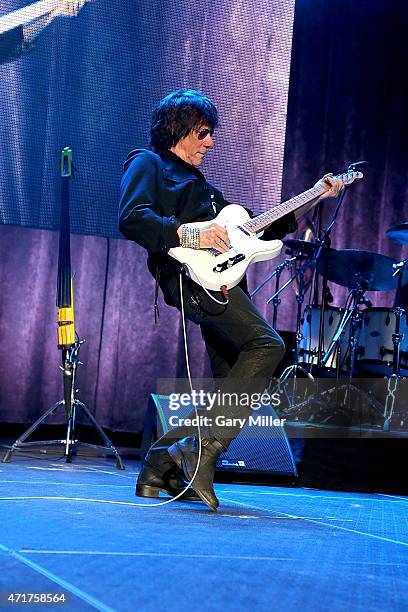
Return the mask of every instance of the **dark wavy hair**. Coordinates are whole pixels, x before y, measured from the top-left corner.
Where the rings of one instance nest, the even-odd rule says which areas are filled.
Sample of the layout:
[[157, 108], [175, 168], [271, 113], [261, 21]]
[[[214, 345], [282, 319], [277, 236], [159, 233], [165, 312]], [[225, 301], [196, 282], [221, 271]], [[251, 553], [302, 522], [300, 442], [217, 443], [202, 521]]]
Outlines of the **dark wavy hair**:
[[161, 100], [153, 113], [150, 132], [150, 144], [151, 148], [158, 152], [169, 149], [177, 144], [179, 140], [185, 137], [194, 130], [205, 124], [213, 131], [218, 125], [218, 115], [216, 107], [210, 99], [200, 91], [191, 89], [180, 89], [170, 93]]

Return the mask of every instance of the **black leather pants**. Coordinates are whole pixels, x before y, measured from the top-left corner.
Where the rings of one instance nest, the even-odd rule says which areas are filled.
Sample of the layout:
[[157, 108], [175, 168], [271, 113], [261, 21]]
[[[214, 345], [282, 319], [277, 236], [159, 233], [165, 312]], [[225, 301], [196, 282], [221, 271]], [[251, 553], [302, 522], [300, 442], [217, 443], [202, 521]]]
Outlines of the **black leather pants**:
[[[243, 290], [238, 285], [229, 291], [229, 302], [226, 306], [215, 303], [198, 285], [183, 277], [184, 312], [187, 318], [200, 325], [210, 360], [213, 376], [215, 380], [215, 390], [219, 391], [220, 397], [247, 397], [262, 393], [267, 386], [284, 354], [284, 344], [282, 339], [260, 313]], [[211, 411], [207, 413], [211, 418], [212, 424], [205, 432], [205, 436], [214, 437], [226, 448], [241, 430], [242, 423], [225, 426], [225, 422], [237, 418], [245, 420], [252, 412], [251, 406], [232, 400], [230, 403], [223, 401], [214, 405]], [[156, 448], [168, 446], [177, 439], [186, 435], [184, 428], [175, 428], [166, 434], [152, 446]], [[180, 310], [179, 278], [175, 276], [167, 287], [176, 306]], [[225, 299], [221, 293], [213, 292], [214, 296], [221, 301]]]

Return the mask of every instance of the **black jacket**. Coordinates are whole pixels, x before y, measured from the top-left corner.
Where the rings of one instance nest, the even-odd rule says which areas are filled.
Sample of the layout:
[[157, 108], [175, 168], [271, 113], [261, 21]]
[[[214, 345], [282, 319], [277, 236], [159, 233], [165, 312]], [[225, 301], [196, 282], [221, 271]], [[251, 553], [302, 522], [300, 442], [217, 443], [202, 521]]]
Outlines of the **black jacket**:
[[[207, 182], [200, 170], [185, 162], [176, 155], [169, 151], [158, 154], [150, 150], [140, 149], [131, 152], [126, 159], [121, 185], [119, 220], [119, 229], [126, 238], [135, 241], [149, 252], [148, 268], [157, 280], [160, 274], [160, 283], [166, 302], [173, 303], [168, 298], [166, 287], [167, 278], [178, 272], [179, 266], [176, 261], [167, 255], [170, 248], [180, 246], [177, 228], [184, 223], [214, 219], [223, 207], [229, 204], [220, 191]], [[296, 229], [295, 215], [290, 214], [272, 225], [264, 234], [263, 239], [280, 238]]]

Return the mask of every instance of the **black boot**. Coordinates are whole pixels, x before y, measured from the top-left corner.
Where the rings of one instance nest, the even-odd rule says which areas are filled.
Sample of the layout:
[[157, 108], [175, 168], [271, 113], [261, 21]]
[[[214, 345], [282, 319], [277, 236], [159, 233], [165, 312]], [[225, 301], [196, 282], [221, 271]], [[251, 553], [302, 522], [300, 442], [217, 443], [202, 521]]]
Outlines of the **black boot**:
[[[173, 497], [177, 496], [188, 484], [184, 482], [182, 473], [169, 455], [166, 448], [154, 448], [150, 450], [145, 459], [138, 477], [135, 494], [140, 497], [158, 498], [160, 491]], [[199, 501], [197, 494], [190, 488], [178, 499], [181, 501]]]
[[[191, 486], [200, 498], [214, 513], [219, 505], [219, 501], [214, 493], [213, 482], [216, 462], [219, 456], [226, 449], [214, 438], [204, 438], [202, 441], [202, 448], [200, 464], [197, 474]], [[199, 447], [198, 438], [190, 436], [178, 441], [168, 448], [168, 452], [179, 468], [183, 470], [185, 478], [189, 481], [192, 479], [197, 465]]]

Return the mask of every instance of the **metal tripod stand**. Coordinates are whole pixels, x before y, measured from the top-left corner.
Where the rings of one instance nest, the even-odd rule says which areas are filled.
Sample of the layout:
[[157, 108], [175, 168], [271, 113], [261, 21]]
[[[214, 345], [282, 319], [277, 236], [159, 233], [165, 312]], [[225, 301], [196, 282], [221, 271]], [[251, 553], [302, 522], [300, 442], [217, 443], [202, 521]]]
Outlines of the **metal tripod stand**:
[[[51, 407], [38, 419], [15, 441], [2, 460], [3, 463], [9, 462], [14, 451], [20, 451], [28, 448], [47, 445], [49, 446], [64, 445], [65, 449], [64, 455], [67, 463], [71, 463], [79, 444], [91, 448], [107, 450], [116, 457], [116, 468], [125, 469], [123, 462], [117, 450], [85, 404], [76, 398], [76, 373], [78, 364], [80, 364], [79, 355], [80, 347], [86, 340], [77, 340], [71, 350], [63, 350], [62, 361], [63, 365], [59, 367], [63, 371], [64, 398]], [[26, 442], [27, 438], [50, 416], [52, 416], [61, 406], [65, 407], [66, 417], [66, 439]], [[81, 409], [88, 418], [104, 443], [104, 446], [81, 442], [77, 438], [75, 432], [77, 409]]]
[[[8, 462], [14, 451], [21, 450], [28, 447], [50, 445], [64, 445], [66, 462], [71, 463], [79, 442], [75, 435], [75, 427], [78, 407], [84, 412], [103, 441], [106, 446], [100, 446], [86, 443], [85, 446], [107, 450], [116, 456], [116, 468], [125, 469], [122, 460], [118, 452], [85, 404], [76, 398], [76, 373], [79, 362], [79, 352], [84, 340], [79, 340], [75, 327], [73, 288], [73, 276], [71, 272], [70, 241], [69, 188], [70, 181], [74, 175], [74, 167], [72, 161], [72, 150], [66, 146], [61, 152], [61, 208], [57, 288], [58, 326], [58, 347], [62, 353], [62, 364], [60, 368], [63, 373], [63, 399], [52, 406], [21, 436], [14, 443], [3, 458], [3, 463]], [[61, 406], [65, 406], [67, 429], [65, 439], [59, 440], [24, 442], [28, 437], [50, 416]]]

